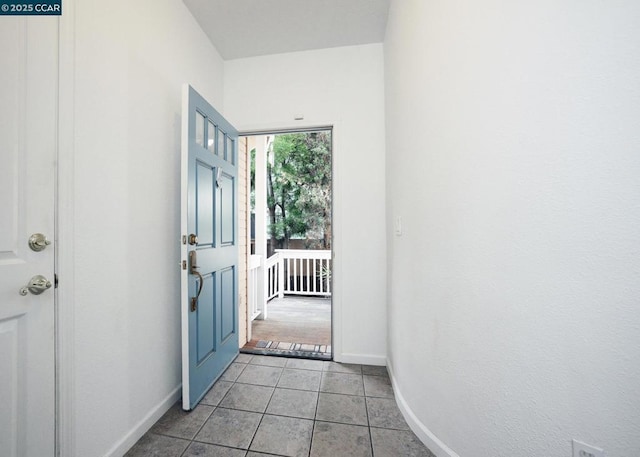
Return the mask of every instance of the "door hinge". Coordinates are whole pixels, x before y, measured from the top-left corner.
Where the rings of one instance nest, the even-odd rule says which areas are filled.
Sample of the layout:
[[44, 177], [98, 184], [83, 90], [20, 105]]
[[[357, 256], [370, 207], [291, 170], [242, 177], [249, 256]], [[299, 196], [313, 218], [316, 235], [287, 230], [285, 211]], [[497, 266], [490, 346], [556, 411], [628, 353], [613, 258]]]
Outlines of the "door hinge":
[[58, 288], [59, 281], [58, 279], [58, 275], [56, 274], [54, 274], [54, 288]]

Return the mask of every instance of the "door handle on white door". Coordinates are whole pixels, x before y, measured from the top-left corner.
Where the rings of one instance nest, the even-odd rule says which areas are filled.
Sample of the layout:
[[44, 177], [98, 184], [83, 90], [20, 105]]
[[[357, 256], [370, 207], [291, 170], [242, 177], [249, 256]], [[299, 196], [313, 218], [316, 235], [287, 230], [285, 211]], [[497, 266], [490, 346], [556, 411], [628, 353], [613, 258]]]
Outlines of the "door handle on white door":
[[43, 276], [41, 275], [37, 275], [32, 277], [28, 284], [19, 290], [20, 295], [25, 296], [30, 292], [35, 295], [39, 295], [51, 287], [52, 283]]

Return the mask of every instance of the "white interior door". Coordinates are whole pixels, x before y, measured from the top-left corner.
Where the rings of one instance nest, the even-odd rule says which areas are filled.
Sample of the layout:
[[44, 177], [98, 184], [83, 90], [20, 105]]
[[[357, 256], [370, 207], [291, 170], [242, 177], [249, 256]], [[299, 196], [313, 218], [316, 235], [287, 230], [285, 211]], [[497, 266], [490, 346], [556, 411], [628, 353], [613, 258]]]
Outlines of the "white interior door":
[[[54, 298], [54, 286], [46, 281], [54, 282], [54, 227], [55, 171], [57, 131], [58, 18], [45, 17], [1, 16], [0, 21], [0, 131], [0, 454], [4, 457], [37, 457], [54, 455], [55, 443]], [[40, 233], [48, 239], [34, 237], [33, 249], [28, 245], [31, 235]], [[31, 278], [44, 278], [25, 289]]]

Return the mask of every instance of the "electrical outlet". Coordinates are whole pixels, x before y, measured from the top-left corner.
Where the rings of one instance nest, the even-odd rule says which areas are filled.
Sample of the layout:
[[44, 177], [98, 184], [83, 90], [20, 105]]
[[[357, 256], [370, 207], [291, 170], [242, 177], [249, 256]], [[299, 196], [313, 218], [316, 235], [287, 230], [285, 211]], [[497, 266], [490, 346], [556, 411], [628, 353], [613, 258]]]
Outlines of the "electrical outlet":
[[573, 447], [573, 457], [605, 457], [604, 449], [597, 448], [576, 440], [575, 439], [572, 441]]

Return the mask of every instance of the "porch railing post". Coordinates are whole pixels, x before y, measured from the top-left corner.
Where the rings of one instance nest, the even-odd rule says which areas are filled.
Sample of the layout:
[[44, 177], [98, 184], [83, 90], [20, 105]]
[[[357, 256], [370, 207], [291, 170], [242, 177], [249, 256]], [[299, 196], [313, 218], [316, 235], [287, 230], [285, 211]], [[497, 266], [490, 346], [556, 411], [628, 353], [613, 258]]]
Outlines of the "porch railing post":
[[259, 305], [261, 308], [261, 314], [256, 318], [259, 320], [263, 320], [267, 319], [268, 297], [268, 274], [267, 261], [266, 256], [261, 256], [260, 262], [260, 266], [258, 274], [259, 280], [258, 295]]
[[284, 295], [284, 277], [285, 273], [284, 264], [284, 256], [279, 254], [277, 271], [278, 285], [278, 297], [283, 299]]
[[260, 280], [263, 268], [262, 266], [263, 260], [262, 256], [252, 254], [249, 259], [248, 284], [248, 303], [251, 321], [257, 318], [264, 312], [264, 303], [261, 299], [263, 293], [261, 288], [263, 287]]

